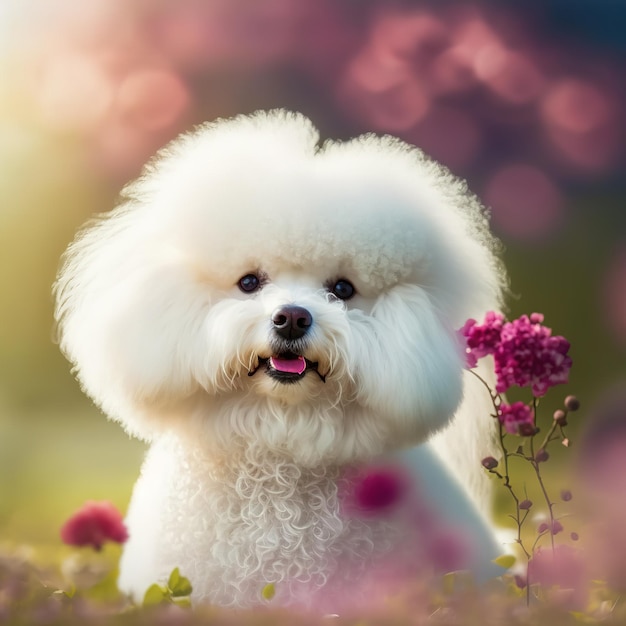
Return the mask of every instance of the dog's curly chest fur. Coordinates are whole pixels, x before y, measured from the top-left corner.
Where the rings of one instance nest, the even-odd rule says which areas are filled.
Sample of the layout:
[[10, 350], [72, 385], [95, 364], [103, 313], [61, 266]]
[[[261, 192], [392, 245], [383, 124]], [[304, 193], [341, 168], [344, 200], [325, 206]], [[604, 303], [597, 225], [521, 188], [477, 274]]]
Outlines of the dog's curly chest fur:
[[[393, 542], [392, 523], [380, 519], [366, 518], [345, 514], [342, 495], [349, 487], [349, 481], [337, 466], [308, 470], [274, 454], [251, 455], [249, 450], [245, 458], [217, 465], [197, 455], [187, 456], [179, 466], [176, 501], [171, 504], [169, 520], [163, 524], [165, 552], [162, 558], [165, 569], [176, 566], [176, 559], [182, 558], [191, 570], [187, 573], [203, 592], [194, 595], [199, 599], [224, 605], [258, 604], [263, 587], [270, 582], [276, 585], [277, 601], [300, 605], [316, 602], [316, 592], [325, 587], [345, 588], [350, 579], [359, 578], [365, 568], [389, 551]], [[211, 546], [209, 553], [198, 553], [199, 544]], [[185, 532], [180, 534], [181, 522], [184, 518]]]

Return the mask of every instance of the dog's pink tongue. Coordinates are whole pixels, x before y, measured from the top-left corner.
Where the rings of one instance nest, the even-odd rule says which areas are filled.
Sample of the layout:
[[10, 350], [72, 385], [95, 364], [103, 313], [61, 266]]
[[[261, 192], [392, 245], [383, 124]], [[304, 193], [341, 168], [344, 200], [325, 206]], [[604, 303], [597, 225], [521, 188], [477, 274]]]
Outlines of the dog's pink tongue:
[[295, 358], [289, 359], [277, 357], [270, 357], [270, 366], [276, 370], [287, 373], [302, 374], [306, 368], [306, 362], [303, 356], [298, 356]]

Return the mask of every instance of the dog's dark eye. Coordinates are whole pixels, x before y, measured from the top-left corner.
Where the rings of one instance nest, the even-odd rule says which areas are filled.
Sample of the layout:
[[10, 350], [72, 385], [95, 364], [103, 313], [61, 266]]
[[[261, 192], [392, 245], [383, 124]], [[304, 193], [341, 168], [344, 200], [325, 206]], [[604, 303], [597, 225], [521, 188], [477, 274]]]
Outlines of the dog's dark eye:
[[247, 274], [240, 279], [237, 284], [240, 290], [245, 293], [251, 293], [259, 289], [261, 285], [261, 281], [259, 277], [255, 274]]
[[356, 292], [355, 288], [348, 280], [344, 279], [340, 279], [333, 283], [330, 287], [330, 292], [334, 294], [338, 298], [342, 300], [348, 300], [354, 296]]

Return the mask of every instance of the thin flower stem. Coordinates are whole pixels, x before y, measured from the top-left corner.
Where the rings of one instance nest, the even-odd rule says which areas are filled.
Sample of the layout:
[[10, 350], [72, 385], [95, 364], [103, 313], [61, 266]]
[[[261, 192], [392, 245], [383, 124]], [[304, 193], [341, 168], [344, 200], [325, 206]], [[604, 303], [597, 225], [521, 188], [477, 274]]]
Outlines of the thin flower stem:
[[[503, 482], [503, 485], [509, 492], [515, 503], [515, 517], [511, 516], [516, 523], [517, 529], [517, 534], [516, 541], [522, 550], [527, 560], [530, 560], [531, 556], [523, 542], [521, 534], [522, 532], [522, 527], [528, 512], [526, 511], [524, 517], [520, 519], [520, 501], [511, 484], [509, 470], [509, 458], [512, 456], [517, 456], [517, 453], [509, 452], [504, 441], [505, 435], [502, 424], [498, 419], [498, 434], [499, 444], [503, 454], [504, 475], [493, 471]], [[486, 388], [490, 396], [494, 409], [494, 418], [497, 419], [501, 402], [500, 395], [493, 393], [488, 383], [479, 375], [474, 370], [467, 370], [476, 377]]]
[[554, 420], [552, 425], [541, 444], [539, 449], [545, 449], [548, 444], [552, 441], [558, 439], [558, 437], [554, 437], [552, 436], [555, 432], [558, 426], [558, 425]]
[[484, 385], [488, 392], [492, 401], [495, 411], [494, 417], [497, 417], [498, 411], [498, 407], [499, 395], [492, 392], [491, 388], [487, 382], [478, 374], [472, 369], [468, 369], [467, 371], [474, 376]]
[[545, 534], [545, 532], [538, 534], [534, 542], [533, 543], [531, 550], [534, 554], [534, 551], [536, 547], [539, 542], [543, 537]]
[[521, 534], [523, 524], [527, 516], [527, 510], [522, 519], [520, 516], [520, 509], [519, 507], [520, 501], [510, 481], [509, 466], [509, 457], [513, 455], [508, 450], [504, 442], [504, 433], [502, 424], [499, 424], [499, 440], [500, 446], [503, 452], [503, 462], [504, 466], [503, 485], [509, 492], [515, 503], [515, 516], [510, 516], [515, 520], [517, 528], [517, 533], [516, 542], [520, 546], [528, 561], [531, 556], [524, 545]]
[[[539, 463], [536, 459], [534, 448], [534, 442], [535, 436], [533, 436], [530, 441], [531, 451], [531, 457], [529, 460], [534, 470], [541, 490], [547, 505], [550, 519], [550, 527], [549, 529], [552, 552], [554, 553], [555, 548], [554, 535], [554, 515], [553, 510], [554, 504], [550, 498], [543, 480], [539, 466]], [[544, 450], [551, 435], [554, 431], [556, 425], [554, 421], [539, 450]], [[537, 420], [538, 398], [533, 395], [533, 408], [535, 419], [535, 425]]]
[[537, 461], [533, 459], [531, 463], [535, 472], [537, 479], [545, 500], [547, 504], [550, 520], [550, 532], [551, 546], [553, 553], [555, 548], [554, 535], [553, 528], [554, 530], [554, 517], [553, 510], [554, 504], [551, 500], [549, 496], [542, 477]]

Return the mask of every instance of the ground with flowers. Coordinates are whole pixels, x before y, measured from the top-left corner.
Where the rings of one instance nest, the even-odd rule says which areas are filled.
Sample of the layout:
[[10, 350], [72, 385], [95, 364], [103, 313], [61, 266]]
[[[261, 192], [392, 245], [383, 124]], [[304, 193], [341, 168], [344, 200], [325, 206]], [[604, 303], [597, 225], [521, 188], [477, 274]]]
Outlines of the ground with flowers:
[[70, 565], [66, 565], [64, 574], [56, 567], [37, 564], [26, 550], [0, 552], [0, 624], [60, 624], [179, 625], [275, 625], [342, 624], [357, 626], [378, 625], [384, 626], [429, 624], [498, 626], [502, 625], [547, 624], [561, 625], [590, 624], [623, 625], [626, 620], [626, 607], [618, 594], [597, 583], [585, 607], [568, 608], [566, 595], [549, 589], [541, 589], [529, 608], [523, 601], [523, 594], [509, 581], [496, 580], [479, 589], [461, 577], [448, 576], [438, 583], [418, 581], [408, 589], [392, 598], [379, 610], [338, 616], [323, 616], [294, 614], [272, 606], [270, 599], [266, 606], [254, 611], [231, 611], [205, 606], [187, 608], [169, 600], [156, 604], [140, 607], [131, 605], [115, 591], [113, 582], [116, 551], [100, 555], [98, 560], [83, 558], [72, 561], [74, 580], [82, 579], [83, 590], [68, 584]]
[[[621, 537], [618, 525], [624, 513], [612, 494], [624, 490], [611, 459], [620, 452], [605, 453], [601, 462], [583, 468], [589, 478], [608, 487], [594, 494], [605, 513], [602, 526], [579, 505], [583, 500], [575, 462], [564, 465], [557, 456], [543, 466], [547, 488], [555, 495], [557, 516], [561, 514], [564, 528], [553, 535], [557, 544], [557, 558], [552, 557], [548, 532], [540, 542], [531, 586], [530, 605], [526, 606], [526, 591], [513, 574], [478, 588], [463, 576], [453, 573], [435, 581], [414, 580], [377, 610], [335, 617], [290, 614], [274, 606], [269, 593], [264, 608], [251, 612], [232, 612], [210, 607], [187, 608], [171, 592], [162, 593], [151, 606], [133, 606], [117, 592], [114, 582], [121, 547], [108, 543], [101, 551], [63, 545], [60, 534], [64, 521], [84, 498], [112, 498], [123, 511], [131, 487], [128, 481], [121, 481], [118, 473], [130, 475], [141, 457], [141, 446], [136, 446], [95, 413], [85, 419], [92, 439], [100, 444], [87, 449], [83, 473], [71, 475], [71, 466], [63, 464], [66, 452], [62, 445], [53, 451], [45, 449], [31, 451], [45, 455], [52, 471], [47, 475], [20, 476], [20, 480], [34, 489], [43, 483], [50, 486], [49, 492], [38, 490], [36, 499], [23, 492], [20, 510], [9, 520], [12, 543], [0, 542], [0, 624], [217, 624], [286, 625], [340, 623], [351, 625], [458, 624], [470, 625], [531, 624], [625, 624], [626, 608], [619, 592], [625, 580], [621, 544], [609, 545], [602, 538]], [[520, 501], [520, 511], [538, 509], [541, 495], [532, 484], [532, 474], [519, 459], [512, 459], [511, 473], [533, 505]], [[510, 524], [511, 501], [505, 490], [497, 488], [500, 523]], [[561, 410], [562, 395], [553, 390], [545, 404], [544, 418], [551, 418], [552, 409]], [[532, 544], [543, 522], [530, 518], [524, 530], [524, 540]], [[67, 446], [77, 446], [86, 433], [66, 431]], [[58, 430], [59, 426], [42, 421], [37, 427]], [[577, 418], [569, 414], [570, 423]], [[568, 457], [572, 451], [563, 449]]]

